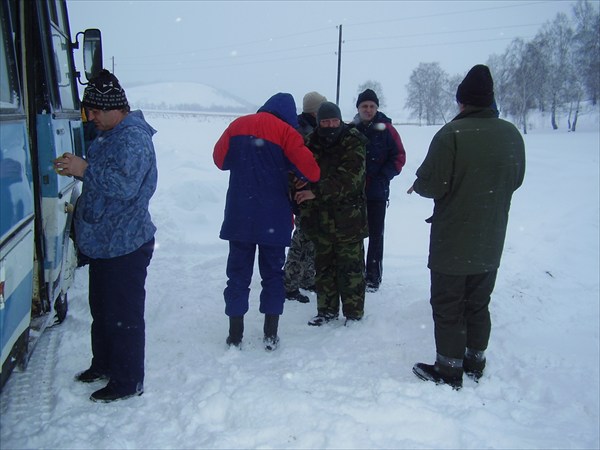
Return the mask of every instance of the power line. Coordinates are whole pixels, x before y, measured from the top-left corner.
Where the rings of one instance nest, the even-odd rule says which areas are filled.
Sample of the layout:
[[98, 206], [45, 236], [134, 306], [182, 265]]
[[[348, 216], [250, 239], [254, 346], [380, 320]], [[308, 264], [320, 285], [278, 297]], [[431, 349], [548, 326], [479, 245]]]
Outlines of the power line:
[[[511, 37], [507, 37], [505, 38], [501, 38], [479, 39], [476, 41], [471, 40], [463, 41], [446, 42], [440, 43], [419, 44], [388, 47], [371, 48], [367, 49], [346, 50], [346, 53], [354, 53], [367, 52], [389, 50], [404, 49], [421, 48], [426, 47], [462, 45], [465, 44], [478, 44], [482, 42], [489, 42], [505, 40], [512, 40], [517, 38]], [[530, 39], [533, 37], [529, 36], [527, 37], [521, 37], [524, 39]]]
[[[433, 32], [405, 35], [387, 36], [368, 38], [344, 40], [344, 44], [367, 41], [379, 41], [384, 40], [388, 41], [395, 38], [420, 37], [477, 32], [498, 29], [503, 29], [520, 28], [528, 26], [539, 26], [542, 24], [523, 24], [521, 25], [503, 26], [488, 28], [478, 28], [463, 30]], [[289, 48], [244, 54], [229, 55], [209, 58], [203, 58], [197, 59], [193, 62], [200, 63], [213, 62], [227, 60], [234, 58], [238, 59], [247, 58], [252, 58], [269, 55], [293, 52], [299, 50], [304, 50], [327, 46], [334, 48], [335, 41], [330, 43], [322, 43], [310, 45], [305, 45]], [[401, 48], [417, 48], [427, 46], [431, 46], [450, 45], [468, 43], [464, 41], [449, 42], [426, 44], [419, 44], [391, 47], [392, 49]], [[130, 66], [150, 66], [155, 64], [155, 62], [143, 63], [131, 63], [132, 58], [127, 58], [128, 63], [124, 63], [121, 65]], [[478, 42], [513, 39], [516, 37], [504, 37], [482, 40], [478, 38]], [[196, 52], [187, 52], [178, 54], [166, 54], [163, 56], [182, 56], [189, 55], [196, 56]], [[292, 57], [285, 58], [283, 59], [307, 58], [324, 54], [323, 53]], [[373, 48], [362, 50], [353, 50], [345, 48], [349, 53], [356, 52], [383, 49], [381, 48]], [[159, 56], [157, 55], [152, 56], [153, 59]], [[239, 64], [245, 64], [242, 60]], [[215, 67], [224, 67], [222, 66], [212, 66]]]
[[[177, 65], [176, 68], [180, 70], [184, 69], [211, 69], [253, 65], [259, 65], [269, 63], [305, 59], [313, 59], [322, 56], [332, 56], [336, 52], [330, 52], [306, 55], [298, 56], [291, 56], [272, 59], [255, 60], [244, 62], [235, 61], [235, 62], [213, 65], [204, 65], [200, 63], [186, 64]], [[426, 44], [419, 44], [403, 46], [386, 47], [363, 49], [350, 50], [346, 49], [345, 53], [354, 53], [382, 51], [429, 47], [452, 45], [473, 44], [477, 44], [483, 42], [489, 42], [516, 39], [512, 37], [507, 37], [503, 38], [495, 38], [472, 41], [474, 40]], [[129, 71], [140, 71], [147, 72], [147, 69], [143, 68], [135, 69], [141, 64], [126, 64], [124, 63], [120, 66], [127, 66]], [[172, 66], [165, 66], [162, 68], [157, 68], [153, 71], [171, 71], [175, 68]], [[530, 39], [530, 37], [526, 37], [523, 39]]]
[[[231, 55], [200, 59], [200, 60], [196, 62], [204, 62], [217, 61], [229, 59], [233, 58], [247, 58], [265, 55], [281, 53], [288, 53], [292, 51], [299, 50], [303, 50], [320, 47], [323, 47], [332, 44], [326, 43], [319, 43], [321, 44], [306, 45], [297, 47], [289, 48], [284, 48], [277, 50], [272, 50], [263, 52], [243, 54], [237, 54], [233, 56]], [[153, 61], [152, 63], [140, 64], [143, 65], [154, 65]], [[166, 54], [163, 56], [175, 56], [177, 55]], [[136, 65], [140, 65], [138, 62]]]
[[398, 38], [424, 37], [438, 35], [453, 34], [495, 30], [501, 29], [503, 30], [513, 28], [517, 28], [537, 26], [540, 27], [544, 24], [541, 23], [537, 23], [533, 24], [527, 24], [515, 25], [492, 27], [470, 29], [466, 29], [447, 31], [432, 32], [409, 34], [402, 35], [382, 36], [366, 38], [346, 40], [348, 42], [356, 42], [380, 40], [386, 40]]
[[424, 15], [404, 17], [404, 18], [389, 19], [358, 23], [353, 25], [349, 24], [346, 26], [351, 27], [360, 26], [403, 21], [446, 16], [467, 14], [502, 9], [535, 5], [549, 3], [553, 3], [549, 1], [539, 1], [537, 2], [533, 2], [525, 3], [521, 2], [517, 4], [483, 8], [463, 10], [461, 11], [456, 11], [445, 13], [437, 13]]
[[[325, 27], [257, 40], [202, 48], [186, 52], [173, 53], [173, 52], [142, 55], [137, 54], [126, 58], [132, 60], [147, 58], [153, 58], [170, 56], [194, 56], [202, 52], [208, 52], [226, 49], [235, 49], [247, 47], [259, 44], [269, 43], [270, 44], [294, 37], [309, 35], [332, 30], [333, 27]], [[351, 24], [348, 23], [344, 24], [347, 28], [355, 28], [361, 26], [405, 21], [466, 14], [520, 7], [550, 3], [547, 1], [539, 1], [537, 2], [523, 2], [512, 5], [508, 5], [480, 8], [442, 13], [438, 13], [366, 22]], [[503, 28], [506, 29], [530, 26], [540, 26], [543, 24], [525, 24], [521, 25], [509, 25], [483, 29], [459, 30], [424, 33], [419, 36], [425, 36], [441, 34], [448, 34], [481, 31]], [[370, 40], [377, 40], [394, 38], [415, 37], [420, 35], [399, 35], [397, 36], [364, 38], [360, 39], [344, 40], [347, 42], [354, 42]], [[259, 56], [263, 54], [268, 54], [269, 52], [250, 53], [248, 56]], [[222, 59], [227, 59], [227, 56], [208, 59], [207, 61]], [[270, 51], [271, 52], [280, 52], [299, 49], [299, 47], [293, 49]], [[332, 33], [332, 46], [336, 43]], [[312, 46], [320, 46], [328, 44], [321, 43]]]

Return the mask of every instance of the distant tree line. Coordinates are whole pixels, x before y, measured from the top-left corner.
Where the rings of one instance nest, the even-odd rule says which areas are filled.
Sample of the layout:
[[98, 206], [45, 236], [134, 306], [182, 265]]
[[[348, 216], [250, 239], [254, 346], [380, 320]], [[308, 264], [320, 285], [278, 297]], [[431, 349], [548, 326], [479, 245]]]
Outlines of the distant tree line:
[[[546, 23], [531, 41], [527, 42], [519, 38], [513, 40], [503, 54], [490, 56], [486, 63], [494, 76], [496, 105], [503, 116], [511, 116], [526, 134], [528, 113], [537, 110], [549, 114], [553, 129], [558, 129], [558, 116], [566, 114], [569, 131], [575, 131], [582, 102], [589, 102], [596, 106], [600, 95], [600, 13], [590, 0], [579, 0], [574, 7], [572, 21], [563, 13], [558, 13], [554, 20]], [[436, 62], [420, 64], [412, 73], [407, 88], [408, 94], [405, 106], [419, 122], [430, 125], [448, 122], [456, 113], [455, 92], [464, 75], [449, 75]]]

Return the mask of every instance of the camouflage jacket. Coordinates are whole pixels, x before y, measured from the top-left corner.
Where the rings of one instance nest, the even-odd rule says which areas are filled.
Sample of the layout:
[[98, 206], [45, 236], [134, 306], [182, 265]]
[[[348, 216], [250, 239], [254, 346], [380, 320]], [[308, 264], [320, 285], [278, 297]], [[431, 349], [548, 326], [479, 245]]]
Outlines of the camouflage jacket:
[[341, 124], [344, 129], [336, 143], [329, 147], [325, 147], [316, 131], [306, 136], [306, 146], [312, 151], [321, 170], [321, 179], [316, 183], [311, 183], [310, 188], [315, 195], [315, 199], [303, 202], [300, 206], [302, 225], [304, 231], [312, 241], [322, 239], [339, 242], [355, 242], [363, 239], [368, 236], [365, 189], [365, 163], [367, 139], [357, 130]]

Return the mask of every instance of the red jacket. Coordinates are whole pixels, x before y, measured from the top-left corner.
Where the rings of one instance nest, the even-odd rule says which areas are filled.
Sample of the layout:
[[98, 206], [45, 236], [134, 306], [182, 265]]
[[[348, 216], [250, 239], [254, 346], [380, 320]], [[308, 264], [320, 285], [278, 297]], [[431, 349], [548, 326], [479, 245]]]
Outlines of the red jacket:
[[219, 169], [231, 171], [226, 201], [224, 220], [220, 233], [220, 239], [268, 245], [280, 245], [289, 246], [293, 225], [291, 203], [289, 191], [289, 172], [293, 172], [300, 178], [313, 182], [319, 181], [320, 170], [310, 150], [304, 146], [303, 138], [291, 124], [297, 125], [296, 107], [292, 95], [284, 93], [278, 93], [269, 99], [257, 113], [241, 117], [232, 122], [217, 142], [214, 149], [213, 159]]

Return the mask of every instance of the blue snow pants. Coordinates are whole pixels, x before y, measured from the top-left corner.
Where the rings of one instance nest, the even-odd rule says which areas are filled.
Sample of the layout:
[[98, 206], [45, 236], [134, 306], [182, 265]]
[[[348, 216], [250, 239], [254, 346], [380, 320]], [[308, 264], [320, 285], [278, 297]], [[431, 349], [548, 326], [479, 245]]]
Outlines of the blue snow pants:
[[110, 382], [120, 393], [127, 394], [138, 391], [144, 384], [145, 328], [144, 314], [145, 306], [145, 284], [147, 269], [152, 257], [154, 246], [154, 238], [133, 252], [119, 257], [104, 259], [90, 259], [89, 268], [89, 302], [92, 319], [91, 332], [92, 360], [91, 369], [110, 376]]
[[282, 315], [285, 299], [284, 278], [285, 246], [272, 246], [234, 241], [229, 241], [229, 254], [227, 263], [226, 274], [228, 278], [227, 285], [224, 291], [225, 309], [226, 316], [237, 317], [245, 315], [249, 308], [249, 301], [250, 285], [253, 272], [256, 249], [258, 246], [258, 263], [262, 288], [260, 295], [260, 313], [274, 315]]

